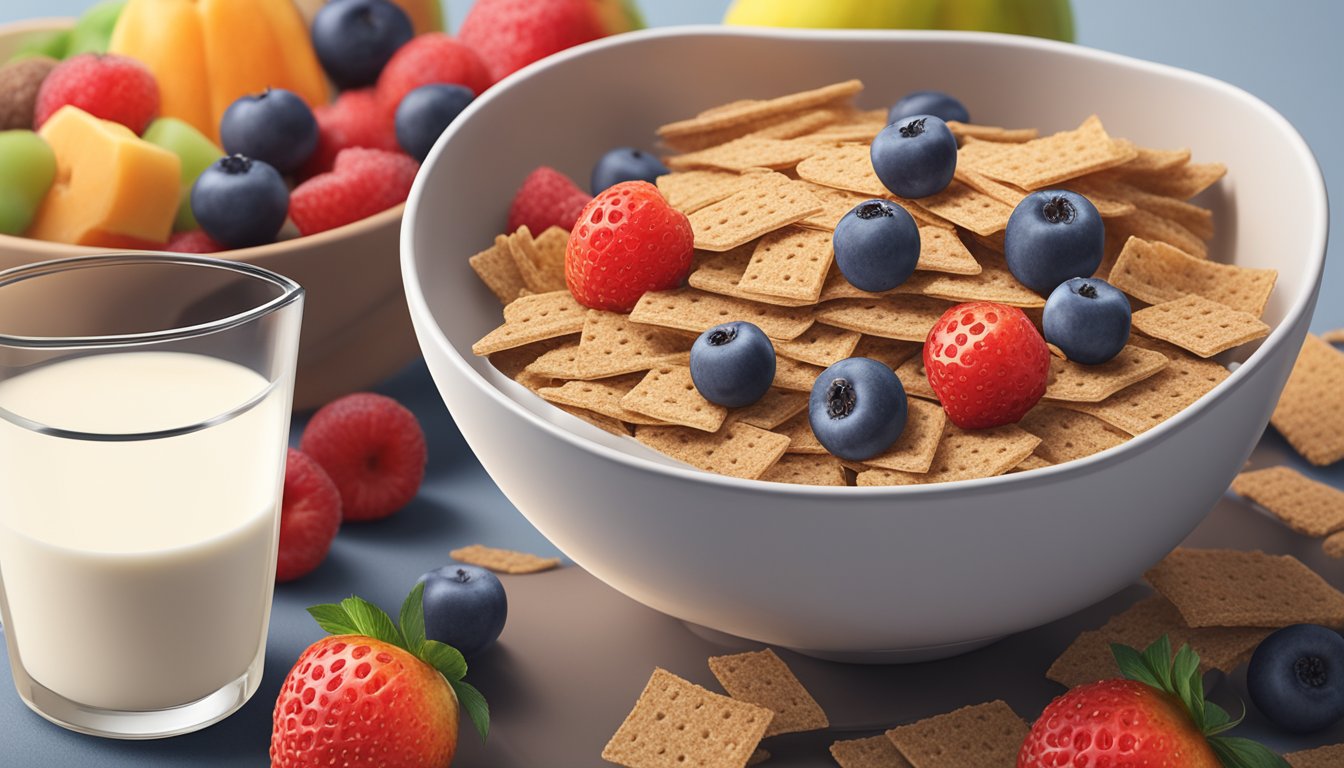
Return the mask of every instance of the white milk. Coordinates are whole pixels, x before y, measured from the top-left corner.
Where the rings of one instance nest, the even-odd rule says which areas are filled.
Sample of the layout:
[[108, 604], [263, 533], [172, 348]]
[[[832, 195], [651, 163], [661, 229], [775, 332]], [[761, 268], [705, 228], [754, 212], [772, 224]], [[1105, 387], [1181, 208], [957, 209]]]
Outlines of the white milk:
[[[217, 425], [181, 436], [130, 442], [99, 442], [44, 435], [0, 419], [0, 600], [10, 655], [32, 680], [66, 699], [87, 706], [123, 711], [160, 709], [193, 702], [237, 679], [261, 656], [270, 609], [286, 434], [288, 393], [279, 385], [256, 406]], [[54, 428], [105, 434], [141, 433], [179, 428], [226, 415], [266, 390], [266, 379], [241, 365], [197, 354], [129, 351], [62, 362], [0, 382], [0, 408]]]

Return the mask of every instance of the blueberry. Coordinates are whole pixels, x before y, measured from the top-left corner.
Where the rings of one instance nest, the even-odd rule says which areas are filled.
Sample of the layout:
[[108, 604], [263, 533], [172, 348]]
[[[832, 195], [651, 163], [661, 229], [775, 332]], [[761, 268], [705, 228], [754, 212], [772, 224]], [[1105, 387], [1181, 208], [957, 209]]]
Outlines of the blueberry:
[[332, 0], [319, 10], [312, 22], [311, 35], [314, 48], [323, 68], [334, 83], [343, 90], [373, 85], [394, 53], [414, 36], [412, 22], [402, 9], [388, 0]]
[[273, 242], [288, 216], [289, 190], [279, 172], [269, 164], [240, 155], [231, 155], [220, 159], [206, 169], [193, 185], [190, 198], [192, 211], [202, 229], [213, 239], [231, 248], [245, 248]]
[[453, 646], [465, 656], [477, 655], [491, 646], [502, 632], [506, 622], [508, 608], [505, 590], [499, 579], [490, 571], [471, 565], [453, 564], [425, 573], [417, 581], [425, 585], [423, 600], [426, 637]]
[[776, 365], [775, 351], [770, 340], [760, 328], [749, 322], [737, 321], [718, 325], [703, 332], [693, 344], [690, 354], [690, 368], [693, 382], [701, 395], [711, 402], [730, 408], [743, 407], [755, 403], [766, 393], [773, 383]]
[[1122, 292], [1099, 278], [1072, 278], [1058, 285], [1050, 295], [1045, 305], [1042, 324], [1046, 341], [1059, 347], [1069, 360], [1087, 365], [1097, 365], [1109, 361], [1122, 350], [1129, 338], [1131, 325], [1131, 308], [1128, 299]]
[[281, 89], [269, 89], [260, 94], [241, 97], [230, 105], [221, 119], [220, 131], [223, 147], [228, 154], [238, 154], [266, 162], [283, 174], [289, 174], [299, 169], [310, 157], [318, 143], [319, 129], [312, 111], [303, 99], [293, 92]]
[[864, 291], [881, 292], [895, 288], [909, 279], [918, 262], [921, 245], [918, 227], [912, 216], [902, 207], [889, 201], [873, 199], [861, 203], [846, 214], [838, 223], [833, 235], [833, 248], [837, 267], [849, 283]]
[[653, 154], [631, 147], [618, 147], [607, 152], [596, 162], [591, 175], [590, 183], [592, 195], [596, 195], [615, 184], [627, 181], [641, 180], [654, 183], [658, 176], [670, 173], [669, 169]]
[[1267, 637], [1255, 650], [1247, 670], [1247, 689], [1254, 704], [1267, 718], [1286, 731], [1306, 733], [1323, 730], [1344, 718], [1344, 638], [1335, 631], [1319, 625], [1299, 624], [1280, 629]]
[[1005, 255], [1008, 267], [1020, 283], [1046, 297], [1059, 285], [1070, 278], [1092, 276], [1100, 265], [1104, 254], [1104, 224], [1095, 207], [1085, 196], [1066, 190], [1044, 190], [1027, 195], [1016, 207], [1010, 217], [1005, 234]]
[[871, 162], [877, 176], [892, 193], [904, 198], [922, 198], [941, 192], [952, 180], [956, 167], [958, 147], [955, 138], [942, 119], [931, 115], [916, 115], [887, 126], [876, 136], [871, 146]]
[[970, 122], [969, 114], [965, 106], [956, 98], [944, 92], [935, 90], [922, 90], [912, 92], [903, 97], [892, 106], [888, 113], [888, 123], [894, 123], [906, 118], [922, 114], [933, 115], [945, 121]]
[[856, 357], [839, 361], [825, 370], [814, 383], [809, 402], [809, 418], [814, 435], [831, 454], [845, 460], [863, 461], [885, 452], [900, 437], [906, 423], [908, 406], [906, 394], [900, 381], [889, 367], [869, 358]]
[[412, 90], [403, 98], [396, 111], [395, 118], [395, 129], [398, 142], [402, 149], [418, 161], [423, 162], [441, 134], [449, 125], [475, 98], [473, 91], [461, 85], [449, 84], [430, 84]]

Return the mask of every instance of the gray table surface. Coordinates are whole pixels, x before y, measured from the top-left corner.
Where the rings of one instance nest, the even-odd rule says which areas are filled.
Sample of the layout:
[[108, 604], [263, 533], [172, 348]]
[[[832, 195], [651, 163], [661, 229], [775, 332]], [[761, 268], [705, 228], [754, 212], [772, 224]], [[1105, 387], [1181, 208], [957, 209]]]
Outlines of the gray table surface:
[[[266, 678], [259, 693], [239, 714], [198, 734], [155, 742], [108, 741], [67, 733], [30, 713], [12, 692], [7, 660], [0, 661], [0, 766], [254, 766], [264, 764], [271, 709], [281, 679], [301, 650], [320, 634], [302, 608], [356, 592], [385, 606], [395, 606], [418, 574], [445, 562], [452, 546], [481, 541], [542, 553], [556, 551], [503, 497], [474, 458], [450, 419], [422, 364], [415, 364], [379, 388], [407, 404], [420, 418], [429, 437], [431, 459], [426, 483], [415, 502], [386, 523], [345, 528], [324, 565], [308, 579], [278, 588], [268, 645]], [[507, 580], [514, 609], [500, 649], [480, 661], [471, 675], [493, 700], [498, 724], [489, 745], [482, 749], [465, 731], [459, 766], [597, 765], [603, 734], [610, 734], [654, 663], [708, 684], [702, 659], [718, 649], [672, 621], [626, 600], [573, 567], [552, 574]], [[1344, 183], [1344, 144], [1336, 139], [1344, 114], [1335, 79], [1344, 71], [1344, 49], [1336, 38], [1344, 23], [1344, 4], [1324, 0], [1266, 3], [1249, 0], [1131, 0], [1125, 3], [1075, 0], [1079, 43], [1201, 71], [1243, 87], [1281, 111], [1307, 137], [1333, 189]], [[858, 729], [943, 711], [953, 705], [1002, 696], [1031, 718], [1055, 691], [1039, 677], [1046, 664], [1080, 628], [1095, 625], [1143, 592], [1137, 586], [1081, 614], [1012, 638], [957, 661], [861, 672], [794, 659], [805, 681], [818, 687], [824, 705], [837, 680], [882, 679], [901, 692], [893, 699], [861, 695], [837, 722], [843, 728]], [[1316, 546], [1237, 504], [1224, 501], [1192, 539], [1206, 546], [1253, 546], [1296, 554], [1343, 587], [1344, 566], [1322, 559]], [[727, 0], [640, 0], [651, 25], [717, 22]], [[1344, 326], [1344, 266], [1330, 260], [1313, 330]], [[77, 14], [87, 0], [2, 0], [0, 23], [28, 17]], [[824, 736], [789, 737], [775, 747], [777, 765], [826, 765]], [[1288, 462], [1344, 489], [1344, 468], [1308, 469], [1271, 433], [1257, 452], [1257, 463]], [[1247, 729], [1286, 749], [1344, 740], [1344, 728], [1307, 740], [1289, 740], [1268, 730], [1252, 713]], [[579, 653], [584, 677], [551, 674], [547, 649]], [[608, 668], [593, 663], [608, 650], [622, 650]], [[448, 2], [451, 17], [460, 19], [471, 2]], [[591, 610], [582, 618], [563, 609], [578, 602]], [[1239, 684], [1220, 684], [1214, 696], [1235, 694]], [[636, 637], [649, 640], [640, 651], [628, 651]], [[596, 692], [573, 693], [575, 682]]]

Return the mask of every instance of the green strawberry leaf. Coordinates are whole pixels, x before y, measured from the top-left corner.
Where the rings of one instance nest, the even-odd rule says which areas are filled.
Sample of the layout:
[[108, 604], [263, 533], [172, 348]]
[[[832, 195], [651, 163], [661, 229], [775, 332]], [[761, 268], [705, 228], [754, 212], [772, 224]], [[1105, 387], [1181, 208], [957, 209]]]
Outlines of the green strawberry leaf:
[[1169, 637], [1165, 634], [1147, 648], [1142, 654], [1146, 665], [1159, 681], [1159, 689], [1171, 693], [1175, 691], [1172, 680], [1172, 650]]
[[1161, 689], [1161, 682], [1148, 667], [1142, 654], [1130, 647], [1114, 643], [1110, 646], [1118, 666], [1124, 678], [1143, 683], [1152, 687]]
[[1209, 743], [1223, 768], [1290, 768], [1288, 762], [1259, 743], [1244, 738], [1223, 736], [1209, 738]]
[[1203, 732], [1206, 726], [1206, 710], [1202, 675], [1199, 670], [1199, 657], [1186, 645], [1182, 645], [1172, 664], [1171, 676], [1176, 694], [1188, 709], [1197, 727]]
[[420, 657], [440, 671], [450, 682], [460, 681], [465, 677], [467, 670], [467, 664], [461, 653], [451, 646], [432, 640], [426, 640], [422, 646]]
[[450, 684], [456, 694], [462, 710], [464, 710], [472, 721], [483, 741], [487, 739], [489, 728], [489, 708], [485, 699], [477, 689], [463, 680], [450, 680]]
[[423, 604], [424, 583], [417, 583], [404, 602], [401, 608], [399, 621], [401, 632], [407, 644], [407, 649], [413, 654], [419, 656], [426, 637]]
[[323, 630], [333, 635], [360, 634], [353, 621], [346, 611], [341, 605], [333, 604], [322, 604], [309, 607], [307, 610]]
[[1244, 702], [1242, 704], [1242, 713], [1234, 719], [1220, 706], [1212, 702], [1206, 702], [1206, 715], [1204, 727], [1205, 736], [1213, 736], [1223, 733], [1236, 727], [1244, 720], [1246, 713]]
[[353, 596], [342, 601], [341, 606], [349, 616], [358, 633], [404, 649], [408, 646], [406, 641], [388, 614], [378, 607], [359, 597]]

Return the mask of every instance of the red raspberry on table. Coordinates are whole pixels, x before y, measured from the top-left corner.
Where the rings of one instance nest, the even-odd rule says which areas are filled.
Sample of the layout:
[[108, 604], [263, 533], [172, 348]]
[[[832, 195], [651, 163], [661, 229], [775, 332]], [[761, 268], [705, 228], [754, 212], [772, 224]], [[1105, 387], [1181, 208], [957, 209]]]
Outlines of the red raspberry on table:
[[197, 229], [184, 232], [175, 233], [171, 236], [165, 249], [170, 252], [200, 254], [206, 254], [224, 251], [229, 249], [208, 236], [203, 230]]
[[140, 62], [124, 56], [88, 53], [75, 56], [56, 66], [44, 80], [38, 92], [34, 110], [34, 129], [38, 129], [61, 107], [72, 105], [96, 117], [122, 124], [138, 135], [142, 134], [160, 111], [160, 89], [152, 73]]
[[604, 36], [606, 32], [590, 0], [477, 0], [463, 21], [459, 33], [460, 40], [480, 54], [494, 79], [499, 80], [524, 66], [554, 53]]
[[465, 86], [478, 96], [495, 82], [476, 51], [443, 33], [430, 33], [416, 37], [401, 47], [384, 68], [376, 85], [379, 108], [386, 119], [392, 120], [401, 101], [412, 90], [428, 84], [455, 84]]
[[318, 125], [319, 138], [317, 147], [301, 171], [301, 176], [308, 177], [331, 170], [337, 156], [342, 150], [357, 147], [395, 151], [401, 151], [396, 139], [393, 119], [380, 110], [374, 88], [344, 91], [332, 104], [318, 106], [313, 112]]
[[507, 231], [513, 232], [522, 226], [527, 226], [532, 233], [541, 233], [553, 225], [570, 231], [582, 210], [593, 197], [577, 187], [570, 179], [549, 166], [541, 166], [528, 175], [515, 195], [509, 210], [507, 225]]
[[342, 517], [340, 493], [332, 480], [317, 462], [300, 451], [290, 448], [287, 456], [280, 524], [276, 582], [286, 582], [299, 578], [313, 571], [323, 562], [338, 531]]
[[303, 432], [299, 448], [325, 469], [340, 493], [345, 521], [366, 521], [384, 518], [399, 510], [414, 498], [423, 480], [427, 456], [424, 434], [414, 414], [392, 398], [372, 393], [356, 393], [331, 402], [316, 412]]
[[687, 217], [670, 205], [654, 185], [640, 180], [616, 184], [599, 194], [581, 212], [568, 241], [565, 262], [566, 282], [575, 299], [584, 306], [608, 311], [629, 312], [645, 292], [671, 289], [680, 286], [688, 276], [693, 255], [693, 233]]
[[312, 177], [295, 188], [291, 194], [289, 215], [302, 235], [311, 235], [358, 221], [398, 205], [406, 200], [419, 167], [415, 160], [402, 153], [375, 149], [351, 148], [342, 151], [337, 157], [332, 171]]
[[942, 316], [929, 333], [923, 351], [923, 359], [928, 380], [951, 421], [963, 429], [985, 429], [1018, 422], [1043, 397], [1048, 379], [1050, 354], [1043, 338], [1027, 316], [1019, 309], [991, 302], [974, 302], [954, 306]]

